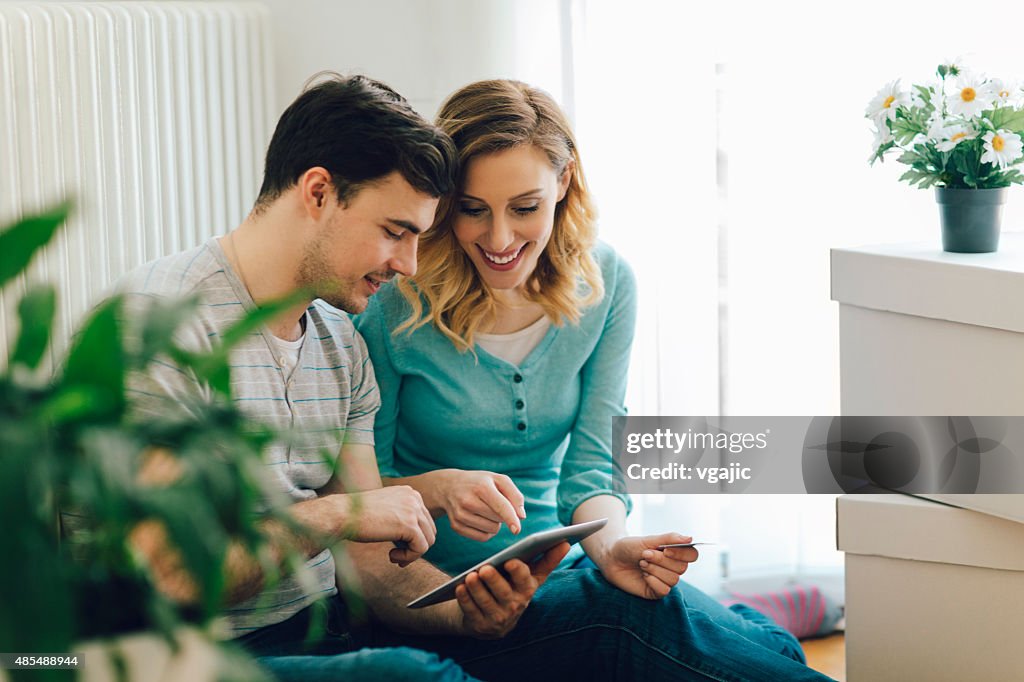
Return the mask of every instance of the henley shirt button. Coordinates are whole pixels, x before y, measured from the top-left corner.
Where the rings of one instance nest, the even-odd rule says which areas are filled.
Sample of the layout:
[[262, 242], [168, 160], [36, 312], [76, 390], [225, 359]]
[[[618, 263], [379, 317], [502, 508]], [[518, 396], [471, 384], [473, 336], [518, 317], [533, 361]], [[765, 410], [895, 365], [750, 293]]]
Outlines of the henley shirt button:
[[515, 403], [516, 410], [517, 409], [523, 409], [525, 405], [524, 401], [522, 399], [518, 399]]
[[522, 422], [518, 423], [517, 428], [520, 431], [525, 431], [527, 427], [525, 423]]
[[522, 375], [518, 373], [514, 375], [513, 379], [515, 383], [520, 383], [524, 380], [523, 379]]

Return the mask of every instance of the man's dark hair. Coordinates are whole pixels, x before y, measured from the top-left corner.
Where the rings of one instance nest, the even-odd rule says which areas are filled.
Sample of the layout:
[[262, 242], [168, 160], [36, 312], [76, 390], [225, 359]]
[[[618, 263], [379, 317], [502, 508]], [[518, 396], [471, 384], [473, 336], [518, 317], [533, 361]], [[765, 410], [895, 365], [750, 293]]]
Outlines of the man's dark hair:
[[340, 203], [346, 203], [362, 187], [397, 170], [416, 190], [438, 198], [454, 190], [457, 170], [457, 152], [449, 136], [414, 112], [407, 100], [383, 83], [360, 75], [348, 77], [333, 73], [315, 75], [311, 82], [327, 77], [306, 88], [281, 116], [267, 151], [263, 182], [255, 207], [258, 211], [274, 201], [310, 168], [321, 166], [330, 173]]

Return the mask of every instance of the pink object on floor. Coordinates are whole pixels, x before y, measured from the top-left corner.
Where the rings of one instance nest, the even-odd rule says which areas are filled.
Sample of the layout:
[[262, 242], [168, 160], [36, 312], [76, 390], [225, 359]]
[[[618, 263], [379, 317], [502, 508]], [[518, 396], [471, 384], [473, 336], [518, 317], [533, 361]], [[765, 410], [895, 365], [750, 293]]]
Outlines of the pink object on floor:
[[781, 590], [755, 594], [744, 594], [736, 592], [729, 592], [730, 597], [721, 602], [727, 606], [739, 603], [750, 607], [767, 616], [797, 637], [802, 638], [824, 634], [831, 631], [834, 623], [830, 625], [827, 631], [823, 629], [828, 612], [833, 610], [818, 587], [797, 585]]

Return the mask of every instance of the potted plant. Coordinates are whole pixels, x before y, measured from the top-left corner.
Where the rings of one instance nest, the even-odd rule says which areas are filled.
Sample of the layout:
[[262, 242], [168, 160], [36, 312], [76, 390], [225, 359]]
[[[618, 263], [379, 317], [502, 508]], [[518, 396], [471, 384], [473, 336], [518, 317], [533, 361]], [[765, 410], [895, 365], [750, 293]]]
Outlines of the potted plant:
[[935, 187], [941, 216], [943, 249], [950, 252], [979, 253], [997, 251], [1002, 207], [1005, 202], [1007, 188], [1012, 184], [1024, 182], [1024, 177], [1018, 168], [1024, 158], [1022, 139], [1024, 132], [1024, 93], [1020, 86], [967, 71], [957, 63], [938, 65], [936, 82], [903, 88], [898, 79], [884, 86], [869, 104], [865, 115], [874, 125], [875, 138], [870, 162], [883, 161], [890, 152], [899, 151], [898, 161], [911, 167], [899, 178], [921, 188]]
[[[0, 651], [56, 655], [89, 652], [87, 661], [42, 661], [44, 670], [0, 669], [0, 679], [76, 679], [76, 665], [90, 679], [133, 679], [133, 672], [146, 672], [146, 679], [164, 679], [153, 667], [192, 679], [262, 680], [265, 676], [246, 654], [215, 636], [216, 617], [225, 599], [224, 561], [229, 544], [236, 543], [260, 557], [267, 543], [260, 521], [270, 517], [294, 527], [281, 506], [265, 503], [276, 498], [265, 482], [261, 448], [274, 435], [246, 421], [230, 401], [227, 357], [231, 344], [290, 304], [291, 299], [250, 314], [224, 335], [224, 345], [207, 355], [192, 354], [174, 344], [173, 332], [193, 311], [196, 301], [164, 302], [133, 316], [134, 333], [126, 336], [122, 300], [116, 297], [99, 305], [82, 326], [60, 368], [52, 374], [41, 366], [49, 344], [56, 303], [52, 285], [31, 286], [18, 303], [20, 329], [5, 367], [0, 363], [0, 505], [7, 551], [0, 571]], [[133, 419], [127, 389], [129, 374], [163, 358], [188, 367], [225, 398], [159, 421]], [[63, 223], [69, 207], [62, 206], [0, 230], [0, 289], [21, 272]], [[147, 526], [159, 528], [188, 576], [194, 592], [193, 600], [177, 601], [158, 588], [147, 558], [129, 539]], [[156, 484], [141, 473], [155, 456], [173, 457], [176, 473]], [[286, 554], [289, 567], [300, 571], [304, 559], [297, 551]], [[275, 578], [276, 565], [265, 563], [267, 581]]]

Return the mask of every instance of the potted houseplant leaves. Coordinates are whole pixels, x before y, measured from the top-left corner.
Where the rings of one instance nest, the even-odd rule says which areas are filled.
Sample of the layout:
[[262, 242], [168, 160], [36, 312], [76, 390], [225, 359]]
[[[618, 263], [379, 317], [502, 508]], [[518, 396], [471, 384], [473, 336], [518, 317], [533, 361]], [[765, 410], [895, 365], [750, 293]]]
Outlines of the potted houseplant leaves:
[[[173, 331], [195, 310], [195, 300], [156, 303], [140, 317], [134, 343], [125, 341], [119, 297], [110, 298], [94, 310], [72, 342], [63, 365], [52, 374], [41, 367], [50, 342], [56, 299], [52, 285], [30, 286], [18, 304], [20, 328], [5, 367], [0, 365], [0, 504], [6, 550], [0, 572], [0, 651], [71, 655], [89, 641], [108, 643], [121, 636], [122, 644], [85, 645], [94, 660], [96, 650], [111, 660], [77, 663], [118, 671], [118, 679], [132, 679], [133, 664], [123, 636], [141, 637], [143, 654], [149, 666], [163, 654], [165, 665], [181, 667], [180, 653], [198, 652], [205, 662], [191, 662], [190, 678], [262, 680], [263, 672], [242, 651], [214, 637], [216, 617], [225, 597], [224, 560], [229, 543], [238, 543], [255, 556], [266, 556], [261, 521], [269, 517], [294, 527], [280, 506], [265, 503], [276, 498], [265, 483], [261, 449], [273, 434], [246, 421], [228, 399], [196, 406], [161, 421], [133, 419], [126, 389], [128, 374], [163, 356], [191, 369], [221, 395], [229, 398], [228, 352], [232, 343], [295, 301], [290, 299], [250, 314], [224, 335], [224, 344], [209, 355], [192, 354], [174, 344]], [[0, 230], [0, 289], [12, 281], [57, 231], [69, 213], [66, 204]], [[161, 527], [195, 586], [196, 599], [188, 603], [176, 602], [157, 589], [149, 566], [128, 538], [146, 523]], [[147, 484], [139, 475], [145, 461], [155, 452], [172, 453], [180, 474], [161, 485]], [[0, 679], [76, 679], [75, 665], [52, 665], [43, 670], [0, 669]], [[285, 554], [288, 568], [301, 571], [303, 557], [298, 551]], [[277, 566], [265, 562], [266, 580], [275, 580]]]
[[937, 67], [938, 81], [905, 89], [897, 79], [883, 87], [869, 104], [865, 115], [874, 125], [875, 138], [870, 162], [883, 161], [890, 152], [899, 151], [898, 161], [911, 167], [899, 178], [921, 188], [935, 187], [942, 225], [943, 249], [950, 252], [979, 253], [997, 251], [1002, 208], [1010, 185], [1024, 182], [1019, 166], [1024, 160], [1024, 91], [1020, 86], [967, 71], [959, 63], [948, 63]]

